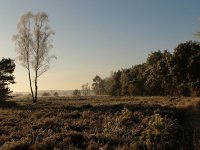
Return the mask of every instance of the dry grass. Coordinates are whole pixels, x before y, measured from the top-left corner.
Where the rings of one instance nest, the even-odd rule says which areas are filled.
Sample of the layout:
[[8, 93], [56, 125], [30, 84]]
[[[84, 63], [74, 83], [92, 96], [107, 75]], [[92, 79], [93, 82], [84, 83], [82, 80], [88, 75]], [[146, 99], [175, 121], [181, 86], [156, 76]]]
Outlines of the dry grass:
[[73, 97], [44, 97], [39, 99], [38, 104], [32, 104], [30, 99], [26, 98], [16, 99], [18, 105], [11, 107], [4, 107], [0, 108], [0, 150], [34, 149], [45, 150], [81, 149], [94, 150], [99, 149], [106, 150], [110, 150], [114, 149], [119, 150], [130, 150], [139, 149], [143, 150], [150, 149], [186, 149], [189, 147], [195, 150], [195, 145], [192, 141], [186, 145], [184, 141], [191, 137], [191, 134], [185, 134], [191, 127], [185, 128], [185, 120], [183, 112], [187, 109], [182, 109], [184, 104], [188, 109], [194, 102], [196, 110], [199, 103], [198, 99], [169, 97], [124, 97], [120, 98], [108, 97], [81, 97], [77, 98]]

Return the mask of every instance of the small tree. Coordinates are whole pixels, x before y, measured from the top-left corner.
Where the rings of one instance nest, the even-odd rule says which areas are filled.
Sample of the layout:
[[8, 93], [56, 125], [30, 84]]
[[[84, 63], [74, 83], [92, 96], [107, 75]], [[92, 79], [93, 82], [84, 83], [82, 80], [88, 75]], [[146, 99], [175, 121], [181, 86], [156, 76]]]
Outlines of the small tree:
[[84, 84], [80, 87], [82, 87], [82, 92], [84, 96], [88, 96], [90, 93], [90, 88], [89, 83], [85, 83], [87, 84]]
[[0, 62], [0, 101], [4, 101], [9, 98], [10, 98], [12, 97], [8, 94], [12, 93], [12, 90], [11, 92], [8, 86], [9, 84], [13, 84], [15, 83], [13, 73], [15, 68], [15, 64], [13, 60], [8, 58], [8, 59], [3, 58]]
[[59, 96], [58, 92], [55, 92], [54, 95], [55, 97]]
[[[51, 56], [49, 55], [49, 51], [52, 47], [52, 43], [51, 36], [55, 34], [54, 33], [51, 29], [49, 25], [48, 15], [45, 13], [38, 13], [34, 15], [32, 12], [29, 12], [22, 16], [21, 15], [20, 21], [18, 24], [17, 28], [18, 30], [18, 34], [14, 36], [14, 40], [16, 45], [16, 50], [18, 54], [19, 61], [21, 62], [21, 65], [25, 67], [28, 71], [29, 83], [32, 97], [33, 103], [37, 102], [38, 90], [38, 80], [39, 76], [40, 76], [49, 69], [49, 65], [52, 58], [56, 58], [55, 56]], [[32, 78], [33, 78], [35, 91], [33, 91], [32, 82]], [[34, 73], [32, 77], [31, 74], [31, 68]]]
[[73, 91], [73, 95], [78, 97], [78, 96], [82, 95], [81, 94], [80, 90], [76, 89]]
[[102, 80], [100, 76], [96, 75], [93, 79], [93, 81], [92, 88], [96, 95], [101, 95], [105, 94], [105, 85], [104, 80]]

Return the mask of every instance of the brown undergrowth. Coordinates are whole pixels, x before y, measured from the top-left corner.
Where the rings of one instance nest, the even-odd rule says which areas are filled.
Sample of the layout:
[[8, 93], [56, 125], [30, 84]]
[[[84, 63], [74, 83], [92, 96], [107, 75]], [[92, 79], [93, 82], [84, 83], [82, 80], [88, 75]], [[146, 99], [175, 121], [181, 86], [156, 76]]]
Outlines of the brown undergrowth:
[[18, 105], [11, 108], [0, 108], [0, 150], [24, 150], [28, 149], [37, 150], [75, 150], [79, 149], [96, 150], [96, 149], [103, 150], [130, 150], [139, 149], [143, 150], [152, 149], [160, 149], [164, 150], [173, 149], [186, 149], [192, 145], [191, 143], [185, 144], [185, 140], [187, 140], [190, 135], [185, 134], [190, 128], [186, 129], [184, 126], [184, 109], [176, 108], [175, 106], [180, 103], [180, 104], [187, 100], [174, 99], [166, 97], [166, 98], [157, 97], [147, 98], [109, 98], [111, 97], [97, 98], [80, 98], [79, 99], [61, 98], [57, 100], [51, 98], [40, 100], [38, 104], [33, 105], [25, 100], [21, 101], [18, 100]]

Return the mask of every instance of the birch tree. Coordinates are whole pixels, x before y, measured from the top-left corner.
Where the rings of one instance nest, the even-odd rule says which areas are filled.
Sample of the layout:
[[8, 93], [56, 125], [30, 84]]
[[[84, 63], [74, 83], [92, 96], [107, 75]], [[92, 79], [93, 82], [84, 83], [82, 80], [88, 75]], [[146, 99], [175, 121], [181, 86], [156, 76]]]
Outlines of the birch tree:
[[21, 65], [27, 69], [28, 73], [29, 82], [32, 98], [33, 103], [37, 103], [38, 91], [38, 78], [45, 72], [49, 69], [51, 60], [55, 58], [57, 58], [53, 55], [49, 55], [49, 50], [53, 47], [51, 38], [54, 33], [54, 32], [49, 25], [48, 15], [44, 12], [40, 13], [40, 12], [34, 15], [32, 12], [28, 12], [22, 16], [21, 17], [19, 22], [17, 26], [18, 34], [14, 35], [14, 39], [16, 48], [16, 51], [18, 55], [18, 59]]

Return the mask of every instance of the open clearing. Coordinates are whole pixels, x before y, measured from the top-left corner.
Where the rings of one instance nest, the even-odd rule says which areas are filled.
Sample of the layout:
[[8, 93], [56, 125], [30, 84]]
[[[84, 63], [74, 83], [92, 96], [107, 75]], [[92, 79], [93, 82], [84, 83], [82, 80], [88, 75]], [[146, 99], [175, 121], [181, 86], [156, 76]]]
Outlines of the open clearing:
[[150, 149], [199, 149], [200, 139], [200, 119], [199, 115], [200, 105], [200, 98], [166, 97], [117, 97], [104, 97], [40, 97], [37, 104], [32, 104], [30, 98], [15, 98], [17, 106], [10, 107], [5, 106], [0, 108], [0, 149], [3, 150], [33, 149], [50, 150], [59, 150], [68, 149], [73, 150], [77, 149], [98, 150], [110, 150], [114, 149], [121, 150], [129, 150], [139, 149], [143, 150]]

